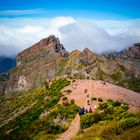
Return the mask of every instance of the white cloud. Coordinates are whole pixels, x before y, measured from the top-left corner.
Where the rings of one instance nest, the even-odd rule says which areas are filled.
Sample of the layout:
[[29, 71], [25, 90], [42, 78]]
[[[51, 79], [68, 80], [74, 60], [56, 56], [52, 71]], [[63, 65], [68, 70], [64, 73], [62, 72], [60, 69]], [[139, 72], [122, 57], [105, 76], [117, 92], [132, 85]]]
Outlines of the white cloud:
[[[61, 39], [61, 34], [59, 31], [59, 27], [60, 27], [71, 23], [75, 21], [70, 17], [56, 17], [58, 18], [48, 19], [37, 19], [39, 20], [34, 19], [28, 21], [28, 20], [23, 19], [25, 26], [21, 25], [20, 25], [22, 21], [20, 18], [19, 21], [16, 19], [16, 23], [18, 27], [7, 25], [5, 26], [3, 25], [4, 21], [0, 25], [0, 55], [14, 55], [30, 46], [35, 43], [39, 41], [41, 39], [50, 35], [51, 34], [55, 34], [55, 35], [60, 37]], [[39, 25], [37, 24], [33, 25], [35, 24], [33, 23], [37, 21], [39, 21]], [[41, 21], [42, 23], [44, 25], [41, 25]], [[29, 24], [29, 25], [27, 24], [28, 22]], [[6, 21], [7, 23], [7, 18]], [[11, 22], [11, 19], [10, 20]], [[13, 23], [13, 20], [12, 21]]]
[[[120, 51], [125, 48], [131, 45], [136, 42], [139, 42], [140, 40], [140, 27], [133, 27], [133, 24], [129, 23], [131, 22], [131, 21], [126, 24], [125, 21], [101, 21], [83, 20], [77, 20], [76, 22], [62, 27], [60, 28], [61, 34], [65, 34], [65, 39], [64, 37], [63, 42], [68, 49], [70, 50], [80, 48], [78, 49], [82, 50], [86, 47], [97, 53], [101, 53], [107, 51]], [[123, 25], [121, 24], [124, 24], [126, 25], [125, 26]], [[114, 24], [115, 22], [116, 24], [116, 25]]]
[[136, 42], [140, 41], [140, 19], [134, 20], [121, 21], [113, 20], [104, 20], [82, 19], [75, 19], [71, 17], [57, 17], [55, 18], [30, 19], [26, 18], [4, 19], [3, 18], [0, 22], [0, 55], [8, 55], [8, 56], [16, 54], [26, 48], [39, 41], [39, 40], [48, 36], [51, 34], [55, 34], [58, 38], [59, 37], [64, 46], [68, 51], [72, 51], [73, 49], [77, 49], [82, 50], [86, 47], [97, 53], [100, 53], [104, 51], [114, 50], [115, 51], [119, 51]]

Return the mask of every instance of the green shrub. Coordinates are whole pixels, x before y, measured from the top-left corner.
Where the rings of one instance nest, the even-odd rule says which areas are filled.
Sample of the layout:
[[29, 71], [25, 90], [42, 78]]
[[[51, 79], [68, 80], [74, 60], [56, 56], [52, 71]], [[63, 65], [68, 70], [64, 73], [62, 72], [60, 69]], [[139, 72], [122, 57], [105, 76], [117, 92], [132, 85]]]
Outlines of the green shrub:
[[54, 119], [59, 115], [60, 115], [60, 118], [67, 118], [67, 122], [70, 118], [70, 120], [73, 119], [79, 110], [79, 106], [78, 108], [75, 104], [70, 104], [66, 106], [61, 105], [57, 105], [55, 110], [54, 110], [49, 114], [48, 118], [49, 120], [49, 118]]
[[46, 122], [45, 124], [46, 128], [45, 131], [49, 134], [58, 134], [63, 132], [63, 130], [61, 126], [56, 124], [54, 124], [51, 122]]
[[128, 88], [137, 92], [140, 92], [140, 85], [139, 87], [140, 83], [140, 80], [138, 79], [136, 80], [134, 80], [128, 81]]
[[45, 90], [48, 90], [49, 88], [49, 83], [47, 81], [43, 84], [45, 85]]
[[112, 79], [116, 82], [118, 82], [122, 80], [122, 76], [123, 76], [121, 71], [117, 71], [116, 73], [112, 75]]
[[81, 116], [80, 119], [81, 128], [84, 129], [89, 127], [95, 123], [97, 123], [103, 119], [104, 121], [102, 114], [100, 114], [96, 112], [97, 113], [89, 113]]
[[112, 104], [113, 107], [120, 106], [121, 106], [122, 102], [118, 101], [114, 101]]
[[101, 134], [102, 137], [106, 139], [110, 139], [110, 135], [111, 136], [115, 134], [120, 134], [120, 132], [117, 128], [117, 123], [114, 121], [109, 122], [108, 124], [103, 130]]
[[90, 98], [95, 101], [98, 99], [95, 97]]
[[99, 103], [99, 108], [100, 110], [104, 110], [104, 109], [108, 108], [108, 104], [106, 103]]
[[97, 124], [103, 125], [107, 124], [107, 123], [111, 121], [109, 120], [105, 120], [103, 121], [99, 121], [99, 123]]
[[129, 117], [135, 116], [133, 114], [127, 111], [126, 111], [122, 113], [118, 115], [117, 115], [115, 119], [118, 120], [126, 118], [131, 118]]
[[107, 114], [106, 114], [103, 112], [101, 113], [100, 114], [101, 121], [110, 120], [110, 119]]
[[95, 120], [93, 116], [93, 113], [87, 113], [89, 114], [82, 115], [80, 118], [80, 124], [82, 129], [84, 129], [89, 127], [95, 123]]
[[122, 110], [123, 108], [126, 112], [129, 108], [129, 106], [125, 104], [122, 104], [121, 106]]
[[62, 99], [64, 101], [68, 99], [65, 95]]
[[65, 106], [69, 105], [69, 100], [65, 100], [64, 102], [63, 100], [63, 105]]
[[57, 104], [59, 100], [59, 98], [58, 97], [54, 97], [50, 99], [47, 104], [47, 107], [50, 108]]
[[98, 98], [99, 103], [100, 102], [103, 102], [103, 99], [102, 98]]
[[123, 130], [125, 130], [133, 127], [138, 125], [139, 123], [140, 125], [140, 119], [139, 119], [135, 117], [129, 117], [131, 118], [126, 118], [119, 121], [117, 124], [118, 129]]
[[75, 103], [74, 99], [71, 99], [70, 102], [70, 104], [74, 104]]
[[116, 116], [126, 111], [120, 106], [116, 106], [115, 108], [114, 106], [114, 116]]
[[69, 94], [73, 91], [69, 89], [65, 91], [68, 93], [66, 94]]
[[43, 96], [39, 95], [38, 95], [34, 98], [37, 100], [43, 100], [45, 98]]
[[62, 93], [61, 95], [60, 90], [64, 88], [66, 86], [70, 84], [70, 81], [69, 81], [65, 79], [58, 79], [60, 80], [56, 80], [52, 81], [52, 83], [49, 89], [49, 95], [52, 96], [62, 96]]
[[109, 107], [105, 109], [105, 113], [108, 114], [113, 114], [114, 112], [114, 108], [113, 107]]
[[111, 104], [114, 102], [112, 99], [108, 99], [107, 101], [110, 105]]
[[96, 112], [92, 114], [94, 115], [93, 116], [95, 123], [97, 123], [102, 120], [102, 114], [100, 114]]

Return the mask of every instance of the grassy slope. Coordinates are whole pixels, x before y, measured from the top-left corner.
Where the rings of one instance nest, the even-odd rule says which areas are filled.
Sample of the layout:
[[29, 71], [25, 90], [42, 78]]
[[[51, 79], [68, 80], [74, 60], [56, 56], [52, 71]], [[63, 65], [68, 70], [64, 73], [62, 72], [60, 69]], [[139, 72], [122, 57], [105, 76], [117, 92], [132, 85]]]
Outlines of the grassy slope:
[[[92, 113], [85, 115], [81, 116], [81, 129], [79, 133], [76, 137], [73, 138], [73, 140], [97, 140], [125, 140], [123, 139], [132, 140], [139, 140], [140, 138], [140, 112], [136, 114], [133, 114], [128, 111], [127, 105], [125, 105], [121, 104], [121, 105], [108, 102], [108, 107], [104, 104], [105, 105], [100, 105], [100, 108], [98, 108], [96, 113]], [[88, 129], [83, 129], [86, 128]]]
[[[66, 80], [56, 80], [58, 81], [53, 81], [50, 87], [49, 88], [48, 83], [46, 83], [38, 88], [39, 89], [33, 89], [24, 93], [20, 93], [16, 94], [13, 96], [3, 97], [0, 99], [0, 103], [1, 109], [0, 111], [3, 117], [3, 120], [8, 120], [6, 119], [13, 118], [9, 122], [0, 128], [0, 138], [3, 139], [39, 139], [43, 137], [47, 139], [53, 139], [59, 134], [68, 129], [70, 123], [75, 116], [79, 109], [76, 105], [72, 104], [66, 106], [57, 104], [61, 96], [62, 98], [63, 94], [59, 91], [66, 86], [70, 84], [70, 82]], [[44, 114], [46, 113], [47, 114], [41, 117], [40, 117], [44, 112]], [[3, 122], [1, 118], [1, 123]], [[6, 108], [4, 108], [5, 106], [6, 104]], [[66, 121], [61, 121], [64, 120]]]

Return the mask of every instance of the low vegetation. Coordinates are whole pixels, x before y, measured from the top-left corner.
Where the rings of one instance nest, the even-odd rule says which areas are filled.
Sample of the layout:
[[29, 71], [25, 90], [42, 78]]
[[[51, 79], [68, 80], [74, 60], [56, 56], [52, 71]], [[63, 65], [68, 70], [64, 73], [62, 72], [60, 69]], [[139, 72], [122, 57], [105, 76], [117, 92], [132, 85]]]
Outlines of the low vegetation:
[[[131, 113], [127, 110], [129, 110], [129, 106], [121, 101], [115, 101], [111, 99], [109, 99], [105, 102], [101, 103], [99, 103], [99, 106], [94, 113], [89, 113], [81, 116], [80, 119], [81, 129], [79, 133], [72, 139], [75, 140], [89, 140], [93, 139], [106, 140], [112, 140], [117, 139], [115, 140], [132, 139], [137, 139], [139, 140], [140, 133], [140, 113], [136, 114]], [[134, 134], [131, 134], [131, 132], [134, 132]]]
[[103, 102], [103, 99], [102, 98], [98, 98], [99, 103], [100, 102]]
[[96, 101], [98, 99], [95, 97], [90, 98], [94, 101]]
[[140, 92], [140, 80], [131, 80], [133, 81], [128, 81], [128, 88], [137, 92]]
[[[73, 120], [79, 109], [74, 103], [74, 100], [71, 101], [71, 104], [63, 105], [59, 105], [57, 104], [62, 96], [61, 89], [70, 84], [69, 80], [63, 79], [59, 79], [61, 80], [55, 80], [51, 82], [53, 83], [49, 86], [47, 82], [43, 85], [36, 89], [32, 89], [24, 93], [15, 93], [15, 96], [13, 96], [5, 97], [1, 98], [0, 105], [4, 106], [6, 104], [7, 106], [7, 111], [5, 108], [1, 108], [1, 112], [6, 121], [9, 118], [5, 118], [5, 116], [10, 116], [8, 117], [12, 119], [0, 128], [0, 136], [1, 140], [10, 139], [10, 140], [14, 139], [18, 140], [25, 139], [42, 139], [44, 138], [49, 139], [53, 139], [57, 137], [57, 134], [59, 134], [67, 130], [72, 120]], [[63, 96], [63, 100], [67, 100], [67, 98]]]

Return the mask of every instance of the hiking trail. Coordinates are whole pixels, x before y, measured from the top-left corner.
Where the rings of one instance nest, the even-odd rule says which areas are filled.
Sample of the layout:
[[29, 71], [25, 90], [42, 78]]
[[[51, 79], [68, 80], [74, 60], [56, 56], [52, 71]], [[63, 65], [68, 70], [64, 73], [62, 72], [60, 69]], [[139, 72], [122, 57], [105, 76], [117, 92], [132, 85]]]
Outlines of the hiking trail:
[[[140, 106], [140, 101], [139, 103], [140, 98], [140, 94], [137, 93], [128, 89], [111, 84], [106, 82], [93, 80], [77, 80], [77, 81], [66, 87], [64, 90], [69, 90], [73, 91], [69, 94], [64, 96], [68, 97], [69, 100], [74, 99], [76, 105], [82, 108], [83, 107], [89, 109], [91, 106], [93, 113], [96, 105], [98, 108], [98, 101], [91, 101], [93, 102], [89, 105], [87, 105], [87, 95], [88, 93], [90, 98], [94, 97], [98, 98], [100, 97], [106, 100], [110, 98], [114, 100], [122, 100], [130, 105], [131, 105], [132, 111], [136, 111]], [[71, 140], [77, 133], [80, 129], [80, 117], [78, 113], [72, 122], [68, 130], [61, 134], [59, 138], [56, 140]], [[85, 93], [85, 90], [87, 90], [87, 93]], [[124, 97], [125, 95], [125, 99]]]
[[71, 138], [73, 138], [77, 133], [80, 129], [80, 117], [78, 113], [75, 118], [73, 120], [71, 124], [71, 125], [68, 130], [61, 134], [61, 136], [56, 140], [71, 140]]

